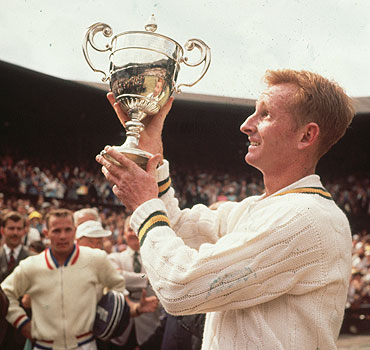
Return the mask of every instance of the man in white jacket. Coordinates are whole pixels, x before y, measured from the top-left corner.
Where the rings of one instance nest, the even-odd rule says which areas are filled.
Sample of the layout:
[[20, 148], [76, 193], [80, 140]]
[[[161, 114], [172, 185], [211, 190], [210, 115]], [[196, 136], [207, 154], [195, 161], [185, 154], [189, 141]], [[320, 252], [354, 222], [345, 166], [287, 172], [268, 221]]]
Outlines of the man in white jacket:
[[[207, 312], [202, 349], [317, 349], [336, 349], [335, 343], [342, 322], [351, 268], [351, 233], [347, 218], [336, 205], [315, 174], [317, 162], [344, 134], [354, 115], [351, 101], [338, 85], [316, 74], [305, 71], [282, 70], [266, 72], [267, 89], [257, 101], [255, 112], [241, 125], [241, 131], [249, 137], [249, 147], [244, 161], [263, 172], [265, 191], [263, 195], [250, 197], [239, 203], [227, 202], [214, 211], [200, 204], [190, 209], [180, 210], [170, 183], [168, 162], [163, 160], [161, 134], [165, 117], [171, 107], [172, 98], [159, 114], [149, 120], [140, 139], [140, 148], [153, 154], [145, 171], [109, 146], [105, 151], [122, 165], [118, 166], [97, 155], [97, 161], [103, 165], [102, 172], [113, 185], [113, 191], [126, 207], [133, 211], [131, 226], [139, 237], [143, 262], [150, 281], [162, 304], [169, 313], [179, 315]], [[128, 118], [109, 93], [108, 97], [123, 125]]]
[[[47, 229], [43, 232], [50, 240], [50, 248], [39, 254], [22, 261], [14, 271], [1, 285], [10, 302], [7, 319], [14, 327], [19, 328], [24, 336], [35, 341], [35, 349], [66, 350], [72, 349], [89, 350], [96, 350], [96, 345], [92, 331], [96, 312], [97, 299], [96, 286], [100, 284], [117, 291], [125, 291], [125, 280], [113, 267], [107, 259], [107, 255], [104, 251], [87, 247], [80, 247], [75, 242], [75, 234], [76, 230], [73, 220], [73, 213], [65, 209], [57, 209], [48, 213], [45, 219]], [[19, 298], [25, 294], [29, 294], [31, 298], [32, 320], [30, 320], [19, 304]]]

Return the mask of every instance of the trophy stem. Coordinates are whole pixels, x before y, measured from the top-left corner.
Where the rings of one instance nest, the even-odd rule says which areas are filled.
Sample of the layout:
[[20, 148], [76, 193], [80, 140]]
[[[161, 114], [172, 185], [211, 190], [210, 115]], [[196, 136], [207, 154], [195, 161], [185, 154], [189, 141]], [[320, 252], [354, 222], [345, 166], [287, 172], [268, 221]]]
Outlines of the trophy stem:
[[[142, 168], [146, 171], [146, 166], [149, 159], [152, 155], [148, 152], [138, 149], [140, 134], [144, 129], [144, 125], [141, 121], [147, 114], [141, 111], [133, 110], [135, 111], [128, 111], [128, 113], [130, 120], [125, 123], [126, 134], [127, 138], [123, 145], [119, 146], [113, 146], [117, 151], [124, 154], [125, 156], [133, 161]], [[121, 165], [113, 159], [103, 150], [100, 155], [102, 155], [118, 165]]]
[[132, 111], [128, 111], [129, 118], [130, 120], [125, 123], [125, 126], [127, 138], [126, 143], [130, 144], [129, 148], [134, 147], [132, 148], [137, 148], [139, 143], [140, 135], [140, 134], [144, 129], [144, 125], [141, 121], [146, 115], [146, 113], [141, 111], [133, 110]]

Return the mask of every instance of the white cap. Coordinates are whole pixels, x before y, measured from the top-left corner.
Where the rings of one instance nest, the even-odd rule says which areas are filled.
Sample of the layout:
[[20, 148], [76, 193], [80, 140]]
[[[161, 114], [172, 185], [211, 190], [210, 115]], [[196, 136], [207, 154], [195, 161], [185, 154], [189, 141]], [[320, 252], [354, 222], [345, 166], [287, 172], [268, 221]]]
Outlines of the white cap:
[[101, 223], [98, 221], [89, 220], [77, 226], [76, 234], [76, 238], [78, 239], [82, 237], [99, 238], [111, 236], [112, 232], [108, 230], [104, 230]]

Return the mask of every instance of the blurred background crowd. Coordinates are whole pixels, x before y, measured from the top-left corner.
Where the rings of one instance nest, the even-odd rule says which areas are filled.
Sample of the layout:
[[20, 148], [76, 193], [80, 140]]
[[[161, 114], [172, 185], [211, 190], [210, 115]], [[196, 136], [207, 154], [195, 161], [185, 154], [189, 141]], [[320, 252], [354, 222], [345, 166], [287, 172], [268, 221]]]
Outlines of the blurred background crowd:
[[[123, 251], [126, 247], [123, 235], [125, 219], [129, 214], [113, 194], [110, 184], [105, 180], [97, 164], [74, 164], [45, 163], [36, 159], [17, 159], [9, 155], [0, 157], [0, 202], [1, 216], [13, 209], [28, 218], [28, 233], [25, 237], [25, 244], [37, 252], [42, 251], [48, 243], [42, 233], [44, 223], [43, 219], [48, 211], [54, 208], [67, 208], [75, 211], [82, 208], [96, 207], [100, 214], [103, 226], [114, 234], [104, 240], [104, 248], [108, 253]], [[349, 175], [322, 176], [323, 183], [336, 202], [348, 216], [352, 228], [353, 240], [353, 270], [348, 299], [346, 315], [342, 330], [346, 332], [359, 333], [365, 326], [370, 319], [370, 290], [370, 219], [370, 180], [366, 173], [359, 173]], [[178, 165], [171, 169], [171, 177], [181, 208], [190, 207], [199, 203], [207, 205], [226, 200], [239, 201], [249, 196], [263, 193], [262, 177], [253, 172], [240, 174], [232, 172], [227, 173], [209, 169], [182, 167]]]

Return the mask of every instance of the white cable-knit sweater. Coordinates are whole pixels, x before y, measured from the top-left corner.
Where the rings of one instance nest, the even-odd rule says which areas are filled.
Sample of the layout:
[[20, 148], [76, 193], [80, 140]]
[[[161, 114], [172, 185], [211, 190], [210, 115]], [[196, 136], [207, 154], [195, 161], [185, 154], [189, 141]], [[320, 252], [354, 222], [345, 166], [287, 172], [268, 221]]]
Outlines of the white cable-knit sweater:
[[[351, 235], [348, 221], [343, 213], [333, 201], [318, 194], [292, 193], [264, 198], [260, 196], [250, 197], [239, 203], [225, 203], [215, 211], [199, 204], [191, 209], [179, 210], [173, 189], [168, 186], [168, 162], [157, 170], [161, 199], [154, 199], [142, 204], [133, 214], [130, 224], [139, 235], [143, 262], [151, 283], [163, 305], [170, 314], [181, 315], [199, 313], [207, 313], [202, 350], [208, 349], [311, 350], [325, 350], [336, 349], [335, 342], [338, 336], [343, 316], [351, 268]], [[323, 187], [318, 176], [312, 175], [298, 181], [279, 192], [302, 187]]]

